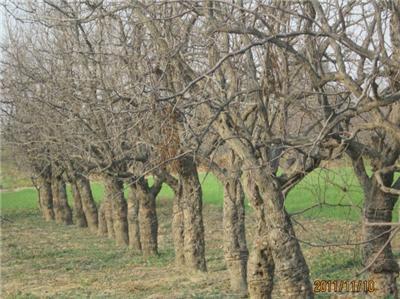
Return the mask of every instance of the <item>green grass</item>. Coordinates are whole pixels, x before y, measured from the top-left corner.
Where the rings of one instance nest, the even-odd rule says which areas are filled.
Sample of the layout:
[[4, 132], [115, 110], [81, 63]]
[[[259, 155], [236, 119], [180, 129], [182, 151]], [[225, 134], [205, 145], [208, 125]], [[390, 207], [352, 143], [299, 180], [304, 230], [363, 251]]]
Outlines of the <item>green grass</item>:
[[[362, 191], [351, 169], [349, 168], [338, 168], [336, 169], [318, 169], [310, 174], [288, 194], [285, 205], [289, 213], [298, 213], [306, 210], [302, 215], [307, 219], [321, 218], [356, 221], [360, 218], [363, 196]], [[37, 207], [37, 193], [35, 189], [26, 189], [18, 191], [1, 193], [0, 205], [2, 210], [33, 209]], [[204, 174], [200, 175], [200, 180], [202, 185], [204, 202], [213, 205], [222, 206], [223, 194], [223, 186], [212, 173]], [[91, 184], [94, 197], [98, 203], [104, 198], [104, 186], [100, 183], [95, 182]], [[162, 198], [173, 199], [173, 192], [168, 186], [164, 184], [158, 198]], [[398, 220], [398, 215], [397, 210], [399, 205], [398, 203], [394, 213], [394, 220]], [[73, 202], [70, 187], [68, 187], [69, 202]], [[125, 193], [129, 193], [129, 188], [125, 188]], [[151, 177], [149, 182], [152, 183]]]

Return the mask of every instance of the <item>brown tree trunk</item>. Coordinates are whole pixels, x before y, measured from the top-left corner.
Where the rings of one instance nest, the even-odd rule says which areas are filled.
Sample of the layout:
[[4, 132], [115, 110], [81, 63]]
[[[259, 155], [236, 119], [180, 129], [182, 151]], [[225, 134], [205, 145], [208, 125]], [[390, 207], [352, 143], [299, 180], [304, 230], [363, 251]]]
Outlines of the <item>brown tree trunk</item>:
[[49, 221], [54, 220], [53, 201], [52, 189], [51, 182], [50, 178], [43, 177], [39, 177], [39, 201], [41, 210], [43, 217], [46, 221]]
[[182, 189], [181, 184], [175, 192], [175, 196], [173, 202], [172, 228], [175, 256], [175, 261], [178, 266], [185, 265], [184, 246], [184, 219], [183, 215], [182, 196]]
[[198, 177], [197, 168], [195, 163], [191, 157], [185, 157], [180, 160], [179, 172], [179, 176], [182, 186], [182, 201], [183, 211], [184, 233], [184, 249], [185, 265], [191, 269], [203, 271], [207, 271], [205, 257], [205, 252], [204, 229], [202, 213], [202, 192], [200, 183]]
[[71, 185], [72, 194], [74, 202], [74, 213], [75, 221], [78, 227], [87, 227], [87, 221], [83, 209], [81, 197], [78, 186], [76, 182], [77, 181], [73, 181], [72, 180]]
[[77, 184], [81, 197], [83, 209], [87, 222], [89, 228], [91, 232], [96, 233], [98, 229], [98, 213], [95, 201], [94, 201], [90, 184], [90, 182], [86, 177], [81, 176], [77, 178]]
[[108, 236], [107, 222], [106, 215], [106, 203], [104, 200], [100, 205], [98, 212], [98, 235], [101, 236]]
[[107, 232], [108, 238], [113, 239], [115, 238], [115, 234], [113, 221], [113, 217], [112, 204], [111, 199], [107, 198], [105, 198], [105, 200], [103, 204], [104, 208], [104, 213], [106, 222]]
[[156, 255], [157, 253], [158, 222], [157, 218], [156, 209], [156, 199], [154, 195], [150, 190], [148, 186], [146, 181], [142, 178], [138, 182], [133, 188], [135, 188], [139, 203], [139, 218], [140, 236], [140, 240], [142, 251], [144, 256]]
[[369, 294], [371, 298], [398, 298], [398, 290], [396, 284], [396, 279], [399, 273], [399, 266], [392, 252], [390, 239], [391, 233], [391, 226], [377, 225], [368, 225], [374, 223], [392, 223], [392, 213], [396, 200], [396, 196], [383, 193], [373, 176], [368, 194], [366, 194], [364, 203], [363, 220], [364, 241], [372, 240], [363, 245], [363, 258], [365, 266], [368, 266], [368, 279], [373, 280], [375, 284], [376, 291]]
[[66, 188], [66, 185], [63, 179], [59, 177], [55, 177], [52, 181], [53, 206], [56, 223], [69, 225], [72, 224], [72, 211], [68, 204]]
[[265, 223], [265, 234], [262, 234], [260, 242], [270, 245], [270, 247], [276, 271], [280, 278], [280, 293], [283, 298], [313, 298], [313, 291], [309, 276], [309, 270], [301, 250], [299, 243], [296, 238], [291, 221], [284, 207], [284, 197], [278, 186], [278, 182], [273, 181], [273, 178], [267, 176], [258, 168], [248, 172], [248, 182], [246, 185], [249, 197], [252, 201], [259, 223]]
[[[172, 223], [172, 234], [174, 246], [175, 258], [175, 262], [177, 266], [185, 265], [184, 248], [184, 227], [183, 218], [182, 195], [182, 185], [180, 181], [176, 179], [168, 173], [164, 173], [165, 181], [171, 188], [174, 192]], [[180, 164], [176, 163], [175, 165]]]
[[271, 298], [273, 287], [273, 282], [275, 266], [272, 255], [272, 252], [268, 242], [267, 230], [265, 222], [265, 207], [262, 199], [256, 189], [254, 183], [248, 174], [245, 178], [245, 186], [247, 191], [257, 219], [257, 233], [254, 240], [254, 247], [251, 252], [249, 257], [247, 277], [248, 277], [248, 289], [250, 298], [256, 299], [267, 298], [267, 299]]
[[130, 184], [130, 191], [128, 197], [128, 201], [127, 205], [128, 209], [127, 214], [128, 221], [129, 239], [129, 245], [133, 250], [141, 251], [140, 233], [139, 218], [139, 199], [138, 199], [136, 186], [133, 185], [136, 184], [132, 181]]
[[224, 256], [230, 276], [231, 290], [237, 293], [247, 294], [247, 269], [248, 251], [246, 241], [245, 226], [244, 194], [239, 177], [234, 177], [233, 178], [229, 178], [224, 181], [223, 223], [224, 231]]
[[266, 238], [259, 233], [254, 242], [254, 247], [250, 255], [248, 266], [248, 290], [250, 298], [255, 299], [267, 299], [271, 298], [273, 287], [274, 268], [274, 264], [271, 251], [268, 244], [262, 241]]
[[128, 227], [127, 216], [127, 204], [124, 196], [123, 189], [123, 183], [120, 179], [113, 177], [106, 177], [106, 194], [107, 200], [110, 200], [111, 204], [112, 216], [113, 226], [115, 234], [116, 244], [119, 245], [128, 245], [129, 243]]

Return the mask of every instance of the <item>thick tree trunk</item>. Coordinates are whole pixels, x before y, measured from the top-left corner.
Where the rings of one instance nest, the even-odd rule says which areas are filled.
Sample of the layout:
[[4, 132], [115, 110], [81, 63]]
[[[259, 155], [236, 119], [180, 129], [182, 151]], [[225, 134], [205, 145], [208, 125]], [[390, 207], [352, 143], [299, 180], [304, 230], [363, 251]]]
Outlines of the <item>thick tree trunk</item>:
[[106, 192], [107, 200], [110, 200], [111, 204], [112, 216], [113, 226], [115, 234], [116, 244], [119, 245], [128, 245], [129, 243], [128, 227], [127, 216], [127, 204], [124, 196], [123, 189], [123, 183], [120, 179], [112, 177], [106, 177]]
[[127, 205], [128, 209], [127, 214], [128, 221], [129, 241], [129, 246], [133, 249], [138, 251], [142, 250], [140, 239], [139, 213], [139, 200], [137, 194], [137, 190], [134, 182], [130, 182], [130, 191], [128, 197], [128, 201]]
[[364, 225], [363, 229], [364, 235], [364, 241], [372, 240], [363, 245], [363, 257], [365, 266], [369, 266], [368, 271], [368, 279], [373, 280], [375, 284], [376, 291], [369, 294], [371, 298], [398, 298], [398, 290], [395, 282], [399, 272], [399, 266], [393, 254], [390, 241], [389, 239], [391, 235], [390, 230], [391, 226], [377, 225], [373, 226], [372, 223], [388, 223], [392, 222], [392, 213], [396, 200], [396, 196], [386, 194], [381, 191], [374, 177], [373, 176], [369, 190], [365, 197], [363, 217]]
[[273, 282], [275, 266], [272, 255], [272, 252], [268, 242], [267, 230], [265, 222], [265, 207], [260, 195], [255, 187], [254, 183], [249, 176], [245, 176], [245, 186], [247, 191], [257, 219], [257, 233], [254, 240], [254, 247], [251, 252], [248, 264], [248, 289], [250, 298], [256, 299], [267, 298], [267, 299], [271, 298], [273, 287]]
[[72, 181], [74, 182], [71, 182], [71, 187], [74, 204], [74, 214], [76, 225], [79, 227], [86, 227], [88, 226], [84, 211], [83, 210], [81, 195], [77, 184], [76, 181]]
[[104, 200], [100, 205], [98, 212], [98, 235], [101, 236], [108, 236], [107, 222], [106, 215], [106, 203]]
[[259, 169], [254, 169], [248, 173], [248, 183], [245, 185], [249, 196], [253, 203], [259, 223], [265, 223], [266, 233], [262, 235], [260, 241], [270, 246], [271, 251], [276, 271], [280, 278], [280, 293], [283, 298], [313, 298], [313, 294], [312, 287], [309, 276], [309, 270], [296, 237], [291, 221], [284, 207], [284, 197], [278, 186], [278, 182], [272, 181], [274, 179], [267, 176]]
[[154, 195], [147, 186], [147, 182], [142, 178], [134, 187], [136, 190], [136, 196], [138, 197], [139, 205], [139, 216], [140, 236], [140, 240], [142, 251], [144, 256], [156, 255], [157, 253], [158, 222], [157, 218], [156, 209], [156, 199]]
[[53, 206], [56, 223], [69, 225], [72, 224], [72, 211], [68, 204], [66, 188], [65, 181], [58, 177], [54, 177], [52, 181]]
[[51, 182], [50, 178], [43, 177], [39, 177], [39, 199], [40, 207], [43, 217], [46, 221], [49, 221], [54, 220], [53, 201], [52, 189]]
[[98, 228], [98, 213], [95, 201], [94, 201], [90, 184], [90, 181], [86, 178], [82, 176], [77, 178], [77, 183], [78, 187], [81, 197], [83, 209], [87, 222], [89, 228], [91, 232], [96, 233]]
[[259, 232], [257, 237], [254, 242], [254, 247], [250, 255], [248, 266], [248, 290], [250, 298], [255, 299], [267, 299], [271, 298], [273, 287], [274, 267], [274, 263], [269, 245], [262, 241], [266, 239], [264, 235], [263, 237]]
[[179, 172], [179, 176], [182, 186], [182, 199], [184, 228], [184, 249], [185, 265], [191, 269], [206, 271], [205, 251], [204, 230], [202, 211], [202, 192], [195, 163], [191, 157], [186, 157], [180, 160]]
[[244, 194], [240, 180], [237, 176], [232, 178], [229, 178], [224, 181], [224, 192], [223, 215], [224, 239], [224, 255], [230, 276], [231, 290], [237, 293], [246, 294], [247, 292], [247, 269], [248, 251], [246, 241], [245, 226]]
[[115, 234], [113, 221], [113, 217], [112, 204], [111, 199], [110, 199], [107, 197], [104, 202], [103, 204], [104, 208], [104, 213], [106, 222], [107, 232], [108, 238], [113, 239], [115, 238]]

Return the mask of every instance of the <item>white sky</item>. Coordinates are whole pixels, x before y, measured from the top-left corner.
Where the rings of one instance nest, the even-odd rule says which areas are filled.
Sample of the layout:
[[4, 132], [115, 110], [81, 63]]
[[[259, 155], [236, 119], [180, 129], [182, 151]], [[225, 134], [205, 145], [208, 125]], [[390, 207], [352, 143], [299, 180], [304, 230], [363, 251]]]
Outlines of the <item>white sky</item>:
[[[5, 27], [4, 10], [4, 9], [0, 4], [0, 44], [4, 40], [6, 32]], [[0, 59], [2, 56], [2, 52], [0, 49]]]

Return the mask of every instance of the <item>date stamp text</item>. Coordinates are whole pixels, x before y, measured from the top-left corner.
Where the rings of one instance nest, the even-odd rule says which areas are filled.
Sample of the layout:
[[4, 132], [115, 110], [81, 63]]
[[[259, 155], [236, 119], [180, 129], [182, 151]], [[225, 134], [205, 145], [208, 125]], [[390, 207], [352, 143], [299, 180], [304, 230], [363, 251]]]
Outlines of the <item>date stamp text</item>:
[[372, 293], [376, 290], [375, 286], [375, 282], [372, 280], [314, 280], [314, 293], [331, 292], [359, 292]]

